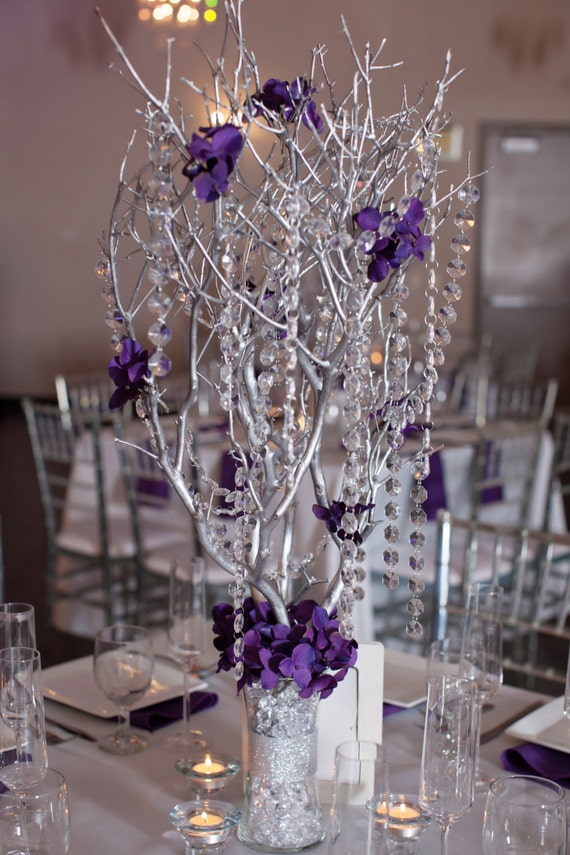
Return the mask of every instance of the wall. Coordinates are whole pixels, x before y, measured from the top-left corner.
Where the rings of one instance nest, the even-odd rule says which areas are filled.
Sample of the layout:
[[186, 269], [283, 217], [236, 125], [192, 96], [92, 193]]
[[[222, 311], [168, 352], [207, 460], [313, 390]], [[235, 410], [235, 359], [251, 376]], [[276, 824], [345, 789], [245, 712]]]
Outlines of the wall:
[[[111, 54], [89, 0], [2, 0], [0, 11], [0, 186], [2, 202], [0, 213], [0, 396], [52, 395], [54, 373], [100, 369], [110, 359], [109, 332], [103, 322], [104, 308], [93, 272], [98, 256], [97, 240], [106, 227], [117, 185], [120, 163], [133, 127], [138, 100], [126, 83], [107, 67]], [[311, 47], [320, 42], [328, 45], [327, 63], [330, 75], [338, 84], [349, 77], [351, 65], [339, 28], [343, 11], [356, 46], [388, 40], [381, 59], [387, 64], [403, 59], [405, 67], [387, 71], [381, 96], [388, 109], [398, 103], [405, 82], [411, 98], [439, 77], [447, 49], [451, 49], [454, 67], [465, 69], [450, 93], [446, 106], [464, 130], [463, 162], [449, 164], [449, 182], [458, 183], [465, 171], [465, 160], [470, 150], [474, 169], [478, 168], [478, 133], [481, 122], [498, 119], [570, 122], [570, 4], [565, 0], [541, 0], [541, 20], [556, 23], [553, 31], [545, 30], [541, 42], [527, 44], [525, 50], [538, 52], [529, 62], [510, 61], [506, 50], [497, 46], [497, 17], [516, 9], [515, 25], [523, 24], [535, 4], [529, 0], [481, 0], [463, 4], [453, 0], [408, 0], [400, 5], [379, 0], [247, 0], [244, 15], [250, 45], [265, 76], [290, 77], [308, 71]], [[135, 0], [107, 0], [100, 4], [134, 63], [151, 88], [162, 88], [165, 62], [163, 47], [136, 20]], [[472, 258], [451, 354], [453, 358], [472, 347], [477, 335], [477, 258]], [[185, 75], [199, 81], [207, 74], [200, 54], [187, 35], [176, 46], [175, 78]], [[217, 53], [222, 28], [213, 26], [193, 31], [192, 36], [206, 52]], [[553, 53], [541, 62], [540, 49], [551, 44]], [[184, 108], [200, 110], [189, 98]], [[447, 247], [441, 246], [441, 262], [447, 258]]]

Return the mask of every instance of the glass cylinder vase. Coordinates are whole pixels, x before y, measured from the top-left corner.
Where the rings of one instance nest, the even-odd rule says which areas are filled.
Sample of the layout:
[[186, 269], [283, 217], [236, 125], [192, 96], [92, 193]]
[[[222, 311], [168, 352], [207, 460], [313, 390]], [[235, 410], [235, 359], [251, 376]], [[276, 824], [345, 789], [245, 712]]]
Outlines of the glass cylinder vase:
[[317, 718], [319, 699], [318, 693], [307, 699], [299, 697], [298, 688], [293, 681], [282, 680], [271, 690], [265, 690], [258, 684], [244, 689], [247, 722], [244, 755], [246, 778], [245, 804], [242, 818], [238, 828], [238, 837], [248, 847], [268, 853], [296, 852], [320, 843], [325, 836], [325, 825], [319, 797], [317, 779], [317, 745], [318, 741]]

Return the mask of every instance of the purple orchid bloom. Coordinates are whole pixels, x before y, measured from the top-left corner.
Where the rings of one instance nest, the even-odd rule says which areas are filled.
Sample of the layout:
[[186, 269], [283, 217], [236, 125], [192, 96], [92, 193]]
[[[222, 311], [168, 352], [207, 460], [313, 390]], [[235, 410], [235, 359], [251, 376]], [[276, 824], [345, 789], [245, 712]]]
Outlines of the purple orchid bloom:
[[135, 400], [145, 387], [145, 378], [150, 376], [148, 365], [148, 352], [142, 349], [141, 345], [134, 339], [126, 338], [122, 343], [120, 354], [112, 359], [107, 367], [109, 375], [117, 387], [113, 393], [109, 402], [109, 409], [120, 409], [130, 400]]
[[267, 112], [281, 113], [286, 122], [293, 122], [296, 116], [300, 112], [304, 126], [314, 128], [320, 135], [324, 126], [323, 121], [316, 111], [316, 105], [310, 96], [316, 92], [316, 88], [312, 87], [304, 77], [298, 77], [291, 83], [274, 78], [267, 80], [261, 91], [254, 94], [253, 99], [256, 106], [255, 115], [263, 114], [263, 107]]
[[229, 184], [229, 180], [236, 167], [237, 161], [243, 147], [243, 136], [240, 130], [230, 122], [222, 126], [199, 129], [203, 136], [193, 133], [191, 142], [186, 146], [192, 161], [184, 166], [182, 173], [193, 182], [197, 197], [207, 202], [215, 201], [221, 195], [227, 191]]

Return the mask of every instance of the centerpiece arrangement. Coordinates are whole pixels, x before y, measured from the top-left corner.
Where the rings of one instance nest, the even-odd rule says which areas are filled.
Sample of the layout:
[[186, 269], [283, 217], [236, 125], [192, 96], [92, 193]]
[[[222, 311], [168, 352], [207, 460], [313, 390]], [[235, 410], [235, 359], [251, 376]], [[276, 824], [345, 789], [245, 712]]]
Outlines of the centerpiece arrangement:
[[[323, 837], [317, 798], [313, 821], [308, 821], [314, 796], [300, 791], [314, 763], [314, 705], [334, 689], [357, 658], [353, 609], [362, 596], [366, 542], [375, 526], [384, 525], [384, 583], [390, 590], [398, 585], [400, 469], [407, 465], [412, 477], [408, 635], [418, 639], [422, 632], [424, 481], [429, 473], [434, 388], [456, 314], [477, 193], [469, 175], [458, 189], [439, 195], [439, 137], [447, 122], [442, 99], [452, 80], [448, 58], [431, 100], [423, 92], [413, 104], [404, 96], [399, 113], [377, 116], [373, 91], [381, 71], [380, 50], [359, 55], [343, 20], [345, 41], [355, 67], [349, 91], [338, 95], [328, 75], [323, 47], [314, 49], [306, 69], [293, 68], [286, 81], [261, 72], [242, 32], [242, 0], [229, 0], [221, 58], [207, 61], [210, 83], [182, 82], [202, 98], [209, 123], [185, 116], [172, 91], [170, 59], [164, 96], [156, 96], [146, 86], [103, 20], [130, 80], [143, 98], [142, 120], [129, 145], [97, 273], [102, 282], [115, 355], [108, 369], [117, 386], [111, 408], [136, 400], [136, 412], [149, 430], [151, 453], [193, 519], [204, 552], [230, 573], [230, 602], [215, 606], [214, 625], [221, 669], [231, 669], [248, 696], [255, 755], [241, 837], [252, 846], [299, 850]], [[200, 451], [199, 406], [205, 389], [224, 415], [228, 447], [235, 464], [234, 485], [221, 484], [220, 473], [205, 470]], [[333, 403], [340, 411], [340, 442], [344, 451], [341, 487], [332, 492], [323, 463]], [[412, 264], [423, 265], [424, 278], [421, 332], [409, 333], [406, 275]], [[459, 201], [450, 255], [443, 266], [436, 265], [435, 238], [454, 198]], [[322, 522], [323, 536], [312, 552], [299, 554], [295, 536], [309, 513]], [[175, 418], [176, 442], [164, 431], [170, 385], [184, 376], [184, 388]], [[289, 752], [279, 760], [262, 758], [265, 737], [291, 736]], [[321, 579], [315, 569], [324, 550], [336, 550], [336, 571]], [[186, 356], [181, 365], [168, 354], [176, 336], [184, 340]], [[412, 456], [404, 450], [410, 425], [423, 437]], [[424, 355], [419, 379], [411, 370], [413, 346]], [[313, 498], [308, 506], [298, 498], [308, 479]], [[290, 714], [293, 694], [305, 712]], [[272, 779], [269, 797], [260, 779]]]

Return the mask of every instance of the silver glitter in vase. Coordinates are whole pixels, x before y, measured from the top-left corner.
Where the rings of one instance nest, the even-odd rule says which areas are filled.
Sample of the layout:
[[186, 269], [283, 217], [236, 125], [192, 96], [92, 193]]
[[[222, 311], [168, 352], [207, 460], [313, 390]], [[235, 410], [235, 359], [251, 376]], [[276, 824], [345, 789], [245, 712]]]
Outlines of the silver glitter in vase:
[[291, 681], [282, 681], [272, 690], [265, 690], [258, 685], [244, 688], [247, 716], [247, 757], [243, 757], [246, 770], [246, 792], [243, 816], [238, 828], [238, 837], [246, 846], [266, 852], [295, 852], [319, 843], [324, 837], [325, 827], [317, 786], [317, 716], [319, 695], [306, 699], [300, 698], [295, 684]]

